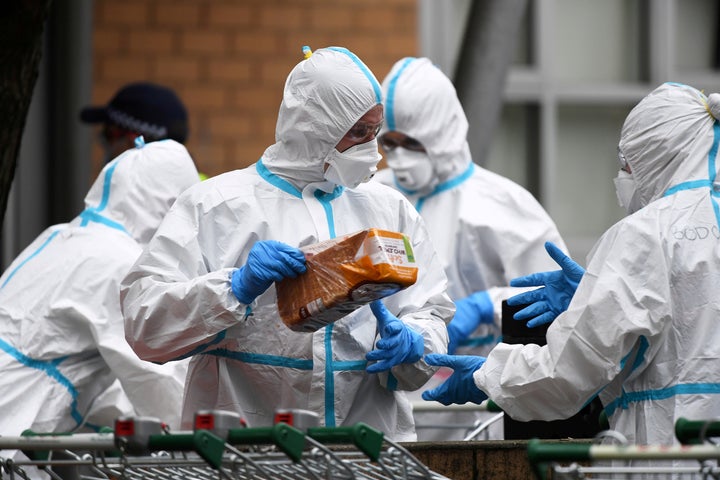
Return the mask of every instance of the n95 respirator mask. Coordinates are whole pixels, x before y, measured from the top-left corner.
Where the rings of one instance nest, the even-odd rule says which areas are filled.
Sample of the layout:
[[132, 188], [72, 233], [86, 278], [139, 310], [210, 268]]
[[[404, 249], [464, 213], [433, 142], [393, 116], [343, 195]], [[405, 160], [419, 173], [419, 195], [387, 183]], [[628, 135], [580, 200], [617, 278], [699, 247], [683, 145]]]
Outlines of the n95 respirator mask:
[[324, 174], [325, 179], [337, 185], [341, 185], [350, 188], [356, 188], [360, 183], [369, 181], [377, 170], [377, 164], [382, 158], [378, 150], [378, 144], [376, 139], [361, 144], [355, 145], [342, 152], [333, 148], [325, 161], [328, 166]]

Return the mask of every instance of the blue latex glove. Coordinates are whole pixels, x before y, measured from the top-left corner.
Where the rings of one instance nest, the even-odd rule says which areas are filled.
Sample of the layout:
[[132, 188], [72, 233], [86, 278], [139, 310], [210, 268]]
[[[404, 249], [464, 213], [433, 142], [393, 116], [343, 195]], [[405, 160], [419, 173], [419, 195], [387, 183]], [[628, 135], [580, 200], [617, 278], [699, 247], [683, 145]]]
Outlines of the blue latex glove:
[[275, 281], [279, 281], [287, 277], [294, 278], [306, 271], [305, 257], [302, 251], [296, 248], [278, 241], [269, 240], [256, 242], [250, 250], [246, 264], [233, 272], [231, 280], [231, 289], [240, 302], [247, 305], [253, 302], [255, 298], [266, 291]]
[[376, 344], [376, 348], [366, 355], [367, 361], [379, 361], [367, 367], [366, 371], [370, 374], [389, 370], [394, 366], [403, 363], [414, 363], [421, 359], [424, 352], [424, 341], [422, 336], [406, 325], [388, 310], [380, 300], [376, 300], [371, 303], [371, 309], [378, 322], [378, 328], [381, 338]]
[[459, 355], [427, 354], [424, 358], [428, 365], [453, 368], [453, 374], [441, 385], [433, 389], [424, 391], [421, 395], [423, 399], [429, 401], [438, 401], [444, 405], [457, 404], [464, 404], [468, 402], [479, 404], [489, 397], [476, 386], [472, 374], [486, 362], [486, 357]]
[[481, 324], [492, 324], [494, 319], [493, 315], [494, 309], [491, 299], [487, 291], [478, 291], [462, 299], [455, 301], [456, 309], [455, 315], [447, 327], [449, 336], [448, 354], [454, 354], [459, 344], [470, 336], [477, 328]]
[[507, 299], [508, 306], [529, 304], [527, 307], [514, 314], [513, 318], [517, 320], [528, 320], [527, 327], [534, 327], [552, 322], [559, 314], [566, 310], [585, 272], [584, 268], [579, 265], [561, 251], [557, 246], [550, 242], [546, 242], [545, 247], [550, 256], [560, 266], [562, 270], [536, 273], [514, 279], [510, 282], [511, 286], [519, 287], [542, 286], [541, 288], [516, 295]]

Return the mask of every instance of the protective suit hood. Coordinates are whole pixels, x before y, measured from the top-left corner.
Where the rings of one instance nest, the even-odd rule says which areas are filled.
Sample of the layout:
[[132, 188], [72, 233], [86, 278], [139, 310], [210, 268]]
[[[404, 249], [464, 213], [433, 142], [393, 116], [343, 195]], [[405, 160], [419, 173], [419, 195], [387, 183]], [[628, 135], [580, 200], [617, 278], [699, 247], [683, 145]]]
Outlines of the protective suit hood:
[[165, 215], [179, 194], [192, 185], [199, 182], [199, 175], [192, 159], [184, 146], [173, 140], [161, 140], [128, 150], [106, 165], [93, 184], [85, 198], [85, 209], [73, 223], [85, 224], [93, 220], [124, 231], [142, 245], [147, 244], [152, 237]]
[[619, 147], [627, 159], [637, 186], [640, 203], [643, 207], [666, 194], [670, 188], [677, 187], [686, 182], [706, 182], [708, 186], [714, 181], [715, 171], [711, 172], [712, 177], [708, 183], [708, 154], [717, 141], [714, 136], [715, 117], [710, 113], [713, 107], [720, 112], [720, 96], [713, 94], [710, 100], [701, 92], [692, 87], [675, 83], [665, 83], [654, 90], [636, 105], [626, 119], [622, 128]]
[[339, 47], [328, 47], [316, 51], [308, 58], [296, 65], [287, 78], [276, 126], [276, 143], [266, 149], [262, 158], [263, 164], [273, 173], [288, 181], [301, 190], [310, 183], [323, 182], [325, 159], [352, 126], [375, 105], [382, 103], [380, 85], [372, 73], [359, 58], [347, 49]]
[[403, 133], [419, 141], [426, 149], [440, 183], [464, 173], [471, 162], [470, 148], [467, 142], [468, 122], [452, 82], [427, 58], [406, 57], [396, 62], [383, 82], [386, 121], [380, 134], [393, 130]]

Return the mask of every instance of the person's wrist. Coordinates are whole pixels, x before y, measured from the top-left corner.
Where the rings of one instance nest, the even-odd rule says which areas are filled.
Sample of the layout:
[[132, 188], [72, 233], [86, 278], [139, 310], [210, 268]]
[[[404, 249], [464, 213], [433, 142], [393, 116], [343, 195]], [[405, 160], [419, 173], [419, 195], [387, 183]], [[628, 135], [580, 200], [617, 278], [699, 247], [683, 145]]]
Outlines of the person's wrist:
[[251, 296], [246, 291], [243, 280], [243, 270], [245, 267], [243, 266], [233, 271], [231, 279], [231, 290], [238, 301], [244, 304], [248, 305], [252, 303], [255, 297], [250, 298]]

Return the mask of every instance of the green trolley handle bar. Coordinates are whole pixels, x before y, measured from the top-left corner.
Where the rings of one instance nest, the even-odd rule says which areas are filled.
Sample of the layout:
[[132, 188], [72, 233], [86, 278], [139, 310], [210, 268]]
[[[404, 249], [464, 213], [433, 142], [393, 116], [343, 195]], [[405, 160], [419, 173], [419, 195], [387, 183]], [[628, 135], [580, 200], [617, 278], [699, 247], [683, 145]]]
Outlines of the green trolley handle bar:
[[528, 456], [529, 462], [537, 478], [541, 480], [548, 478], [548, 462], [561, 461], [585, 461], [590, 460], [590, 450], [591, 444], [567, 444], [549, 443], [536, 439], [532, 439], [528, 441]]
[[227, 440], [230, 445], [244, 445], [273, 444], [281, 450], [291, 459], [296, 463], [300, 460], [306, 445], [306, 438], [303, 432], [285, 423], [277, 423], [270, 427], [259, 427], [235, 429], [229, 429]]
[[528, 442], [528, 459], [537, 477], [544, 480], [546, 478], [548, 464], [554, 462], [574, 462], [608, 460], [701, 460], [720, 459], [720, 447], [711, 444], [695, 445], [608, 445], [587, 443], [573, 444], [568, 444], [553, 442], [544, 442], [537, 439], [533, 439]]
[[709, 437], [720, 436], [720, 421], [716, 420], [711, 421], [699, 420], [691, 420], [681, 417], [675, 422], [675, 435], [679, 442], [683, 444], [700, 444], [704, 443], [704, 439]]
[[312, 427], [307, 430], [308, 436], [321, 443], [326, 444], [337, 444], [352, 443], [373, 461], [378, 461], [382, 449], [384, 434], [363, 423], [359, 423], [348, 427]]
[[28, 429], [24, 430], [20, 436], [0, 436], [0, 450], [7, 449], [20, 449], [32, 461], [44, 461], [50, 458], [51, 450], [81, 450], [104, 451], [110, 456], [116, 456], [120, 453], [115, 450], [115, 444], [112, 429], [102, 427], [98, 433], [41, 433]]
[[[234, 429], [228, 431], [227, 443], [233, 445], [245, 445], [274, 444], [296, 463], [300, 460], [306, 443], [305, 435], [300, 431], [286, 424], [279, 423], [269, 427]], [[163, 450], [188, 451], [195, 451], [212, 466], [219, 468], [222, 462], [226, 441], [207, 430], [198, 430], [192, 433], [168, 434], [159, 434], [150, 436], [148, 448], [153, 451]]]
[[488, 400], [486, 405], [488, 413], [489, 412], [498, 413], [503, 411], [494, 401], [490, 400]]

